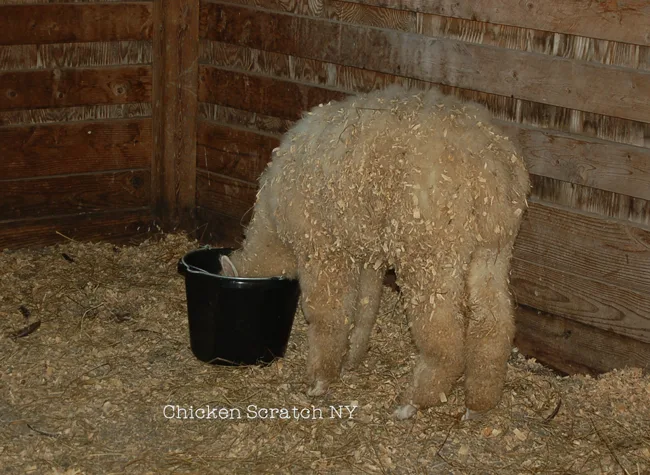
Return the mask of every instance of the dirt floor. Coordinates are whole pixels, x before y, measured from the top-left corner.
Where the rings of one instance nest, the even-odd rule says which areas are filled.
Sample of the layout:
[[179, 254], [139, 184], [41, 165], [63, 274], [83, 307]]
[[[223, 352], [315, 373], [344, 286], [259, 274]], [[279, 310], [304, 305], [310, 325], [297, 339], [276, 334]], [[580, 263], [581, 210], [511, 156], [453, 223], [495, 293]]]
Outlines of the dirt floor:
[[[391, 417], [400, 391], [410, 378], [414, 352], [396, 292], [386, 289], [380, 317], [364, 367], [345, 375], [324, 398], [310, 399], [305, 394], [306, 324], [298, 314], [286, 357], [267, 367], [220, 367], [198, 362], [189, 349], [183, 278], [175, 272], [178, 259], [187, 251], [199, 246], [182, 235], [169, 235], [136, 247], [74, 243], [36, 250], [0, 253], [0, 474], [191, 473], [203, 474], [294, 473], [560, 474], [595, 473], [650, 474], [650, 376], [634, 368], [597, 377], [562, 377], [513, 351], [505, 394], [499, 407], [479, 420], [460, 422], [463, 406], [462, 389], [457, 389], [438, 407], [419, 413], [415, 419], [399, 422]], [[210, 406], [209, 419], [198, 409]]]

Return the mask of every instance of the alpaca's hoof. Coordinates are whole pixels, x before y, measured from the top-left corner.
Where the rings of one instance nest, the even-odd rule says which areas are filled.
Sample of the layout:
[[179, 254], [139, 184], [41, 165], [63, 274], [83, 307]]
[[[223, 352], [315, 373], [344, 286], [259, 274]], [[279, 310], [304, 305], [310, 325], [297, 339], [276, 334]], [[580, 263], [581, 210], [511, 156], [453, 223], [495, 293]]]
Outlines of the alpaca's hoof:
[[411, 418], [417, 412], [417, 408], [413, 405], [409, 404], [405, 404], [400, 406], [395, 410], [393, 414], [396, 419], [400, 420], [405, 420]]
[[307, 395], [310, 396], [320, 396], [326, 393], [326, 392], [328, 388], [328, 384], [325, 382], [321, 380], [317, 380], [311, 388], [307, 391]]
[[461, 421], [472, 420], [478, 420], [482, 418], [483, 414], [482, 412], [475, 411], [468, 409], [466, 409], [466, 413], [462, 416]]

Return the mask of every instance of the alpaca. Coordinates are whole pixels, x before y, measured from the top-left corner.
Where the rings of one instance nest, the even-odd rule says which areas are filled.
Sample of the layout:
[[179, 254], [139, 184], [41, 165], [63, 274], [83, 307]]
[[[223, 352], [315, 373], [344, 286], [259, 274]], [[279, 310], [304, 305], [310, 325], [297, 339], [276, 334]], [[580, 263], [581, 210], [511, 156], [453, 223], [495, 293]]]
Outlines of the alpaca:
[[514, 332], [513, 306], [508, 289], [509, 264], [530, 188], [527, 170], [513, 143], [493, 125], [489, 112], [480, 105], [465, 103], [434, 90], [424, 92], [394, 87], [315, 107], [288, 131], [260, 179], [260, 189], [242, 248], [221, 260], [225, 275], [255, 277], [284, 275], [299, 278], [302, 294], [302, 308], [308, 323], [308, 393], [313, 396], [323, 394], [345, 365], [352, 368], [363, 359], [378, 310], [385, 270], [393, 267], [402, 292], [414, 342], [419, 352], [412, 383], [403, 393], [404, 403], [394, 412], [399, 419], [411, 417], [418, 409], [437, 404], [464, 373], [466, 416], [491, 409], [500, 401]]

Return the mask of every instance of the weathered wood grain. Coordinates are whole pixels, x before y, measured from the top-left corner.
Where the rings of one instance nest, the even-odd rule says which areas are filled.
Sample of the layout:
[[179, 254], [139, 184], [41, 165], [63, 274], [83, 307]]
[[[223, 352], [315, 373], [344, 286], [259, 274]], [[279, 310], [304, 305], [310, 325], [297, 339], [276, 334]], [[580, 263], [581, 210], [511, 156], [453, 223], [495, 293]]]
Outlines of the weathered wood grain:
[[552, 0], [538, 0], [534, 2], [522, 2], [518, 0], [483, 0], [479, 2], [468, 0], [445, 0], [434, 2], [426, 0], [346, 0], [350, 2], [453, 17], [552, 31], [643, 45], [650, 45], [650, 5], [644, 0], [626, 0], [594, 2], [589, 0], [575, 0], [568, 2], [559, 2]]
[[650, 200], [650, 149], [617, 144], [599, 140], [561, 134], [511, 124], [500, 121], [499, 124], [506, 133], [518, 141], [530, 173], [541, 176], [548, 177], [576, 184]]
[[496, 118], [547, 129], [553, 129], [572, 134], [577, 134], [640, 146], [650, 147], [650, 123], [629, 120], [555, 106], [547, 104], [477, 91], [441, 85], [396, 75], [367, 70], [351, 66], [344, 66], [336, 64], [213, 41], [202, 40], [200, 58], [202, 63], [248, 73], [274, 76], [284, 79], [291, 79], [319, 86], [326, 86], [351, 92], [364, 92], [394, 84], [400, 84], [420, 89], [439, 88], [445, 93], [454, 95], [463, 100], [471, 100], [485, 105]]
[[4, 5], [0, 5], [0, 44], [6, 45], [81, 42], [135, 40], [146, 40], [152, 38], [152, 4], [143, 2], [122, 2], [118, 4], [105, 3], [79, 4]]
[[151, 117], [151, 103], [141, 103], [85, 106], [65, 107], [46, 109], [32, 109], [22, 110], [0, 111], [0, 126], [30, 124], [43, 124], [59, 122], [66, 122], [87, 121], [109, 119], [118, 119]]
[[650, 296], [650, 231], [619, 220], [606, 219], [599, 216], [555, 207], [535, 202], [531, 202], [527, 211], [515, 247], [514, 255], [517, 259], [560, 271], [581, 276], [603, 283]]
[[197, 93], [199, 25], [199, 0], [161, 0], [154, 3], [154, 21], [155, 25], [153, 42], [154, 56], [154, 88], [153, 101], [154, 143], [152, 169], [152, 204], [154, 211], [166, 227], [170, 228], [185, 224], [195, 209], [196, 185], [195, 159], [196, 155], [196, 133], [198, 109]]
[[650, 96], [650, 72], [603, 66], [455, 41], [324, 20], [295, 16], [221, 4], [211, 3], [204, 5], [203, 38], [367, 69], [502, 95], [641, 121], [650, 121], [650, 104], [644, 98]]
[[80, 173], [87, 173], [121, 169], [146, 168], [151, 164], [151, 152], [153, 145], [151, 119], [138, 119], [134, 120], [120, 120], [14, 127], [0, 127], [0, 179], [5, 180]]
[[418, 33], [438, 38], [449, 38], [468, 42], [538, 53], [571, 59], [633, 68], [650, 69], [650, 64], [646, 59], [650, 51], [650, 47], [641, 45], [568, 34], [554, 29], [538, 29], [534, 24], [530, 28], [478, 21], [473, 16], [467, 19], [378, 6], [377, 2], [371, 1], [363, 2], [328, 0], [227, 0], [227, 3], [254, 6], [270, 10], [315, 17], [332, 19], [349, 23]]
[[8, 72], [0, 72], [0, 109], [18, 109], [48, 107], [145, 102], [151, 100], [151, 66], [122, 66], [113, 68], [85, 69], [62, 69]]
[[52, 177], [24, 180], [0, 180], [0, 201], [4, 204], [0, 210], [0, 221], [68, 214], [92, 212], [106, 210], [137, 208], [147, 206], [150, 200], [150, 169]]
[[536, 358], [540, 361], [566, 374], [596, 374], [627, 367], [650, 369], [650, 345], [633, 339], [554, 315], [538, 311], [528, 307], [520, 306], [516, 312], [516, 332], [514, 344], [522, 354]]
[[532, 189], [530, 201], [551, 203], [562, 207], [575, 209], [605, 217], [626, 221], [644, 227], [650, 227], [650, 201], [643, 199], [599, 189], [567, 182], [537, 175], [531, 175]]
[[650, 47], [601, 39], [566, 34], [561, 32], [511, 26], [430, 14], [418, 14], [418, 33], [428, 36], [455, 39], [467, 42], [537, 53], [569, 59], [637, 69], [650, 69], [644, 58], [650, 51]]
[[118, 42], [69, 43], [57, 44], [0, 46], [0, 70], [52, 69], [57, 68], [86, 68], [100, 66], [141, 64], [150, 64], [152, 60], [152, 45], [150, 41], [122, 41]]
[[200, 206], [196, 208], [196, 216], [195, 225], [192, 229], [190, 235], [203, 244], [209, 244], [215, 247], [229, 247], [236, 248], [240, 247], [244, 239], [244, 229], [249, 219], [241, 219], [237, 217], [228, 216]]
[[266, 135], [242, 129], [238, 129], [204, 121], [200, 121], [198, 126], [196, 166], [207, 171], [250, 182], [257, 182], [258, 178], [270, 160], [272, 150], [279, 145], [278, 137]]
[[526, 261], [516, 258], [512, 260], [511, 286], [517, 302], [524, 305], [633, 338], [650, 344], [650, 293], [636, 291], [600, 280], [594, 280], [594, 272], [584, 273], [557, 270], [539, 254], [534, 262]]
[[197, 206], [209, 209], [227, 216], [246, 219], [250, 213], [256, 197], [257, 187], [254, 183], [233, 179], [203, 170], [197, 168], [197, 196], [196, 198]]
[[41, 247], [64, 241], [68, 238], [80, 241], [127, 243], [131, 244], [140, 242], [158, 231], [149, 207], [136, 210], [123, 210], [67, 216], [57, 216], [40, 219], [27, 219], [0, 223], [0, 249], [13, 249], [29, 247]]
[[228, 124], [277, 135], [284, 133], [294, 122], [290, 120], [278, 118], [254, 112], [247, 111], [209, 103], [199, 102], [199, 119], [208, 120], [224, 124]]
[[201, 65], [199, 69], [199, 100], [244, 110], [257, 111], [280, 118], [296, 120], [306, 111], [319, 104], [346, 97], [347, 93], [285, 81], [279, 81], [272, 78], [257, 76], [251, 76], [236, 72]]

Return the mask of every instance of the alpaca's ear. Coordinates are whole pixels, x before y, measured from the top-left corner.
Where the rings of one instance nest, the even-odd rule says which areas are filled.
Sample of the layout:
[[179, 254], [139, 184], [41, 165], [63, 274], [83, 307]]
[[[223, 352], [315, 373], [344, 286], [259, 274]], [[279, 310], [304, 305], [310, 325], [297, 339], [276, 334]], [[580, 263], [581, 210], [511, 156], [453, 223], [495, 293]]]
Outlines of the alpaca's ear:
[[228, 256], [224, 255], [220, 257], [220, 261], [222, 269], [222, 275], [229, 277], [239, 277], [238, 271]]

